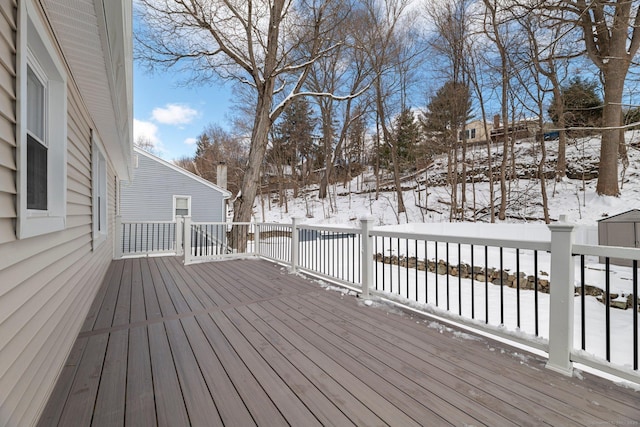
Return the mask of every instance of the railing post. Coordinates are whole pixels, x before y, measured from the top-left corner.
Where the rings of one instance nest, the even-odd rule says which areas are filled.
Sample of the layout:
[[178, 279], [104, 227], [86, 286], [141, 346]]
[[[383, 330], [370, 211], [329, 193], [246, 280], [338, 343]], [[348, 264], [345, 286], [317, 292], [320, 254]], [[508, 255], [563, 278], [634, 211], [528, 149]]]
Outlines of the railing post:
[[298, 262], [298, 250], [299, 242], [298, 227], [298, 223], [299, 219], [294, 217], [292, 219], [291, 254], [290, 258], [291, 262], [290, 273], [296, 273]]
[[255, 223], [254, 226], [254, 255], [259, 256], [260, 254], [260, 245], [259, 247], [260, 239], [260, 223]]
[[119, 214], [115, 218], [115, 234], [114, 238], [115, 240], [114, 245], [115, 243], [115, 249], [114, 253], [115, 259], [121, 259], [123, 256], [123, 237], [122, 222], [122, 218]]
[[190, 264], [192, 260], [191, 253], [191, 217], [186, 216], [188, 217], [184, 217], [183, 224], [183, 245], [184, 265]]
[[176, 218], [176, 243], [175, 241], [176, 249], [176, 255], [181, 256], [183, 255], [183, 241], [184, 221], [185, 221], [184, 217], [178, 216]]
[[554, 371], [570, 376], [573, 368], [570, 357], [573, 346], [574, 299], [575, 288], [574, 279], [574, 272], [575, 268], [572, 255], [572, 246], [574, 242], [574, 225], [564, 222], [565, 217], [561, 216], [560, 223], [549, 225], [551, 232], [550, 311], [549, 316], [549, 356], [546, 367]]
[[372, 284], [371, 282], [373, 270], [373, 240], [370, 235], [370, 231], [373, 223], [373, 218], [368, 217], [360, 218], [361, 226], [362, 251], [361, 268], [361, 276], [362, 284], [361, 282], [362, 292], [361, 297], [365, 299], [369, 299], [369, 291]]

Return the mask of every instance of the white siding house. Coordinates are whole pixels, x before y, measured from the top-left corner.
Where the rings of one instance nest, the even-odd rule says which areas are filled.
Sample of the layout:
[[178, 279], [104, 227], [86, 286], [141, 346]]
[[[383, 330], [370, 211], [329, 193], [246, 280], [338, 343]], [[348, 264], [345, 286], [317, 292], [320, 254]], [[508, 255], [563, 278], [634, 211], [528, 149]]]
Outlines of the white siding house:
[[114, 254], [113, 229], [115, 220], [117, 182], [129, 179], [131, 171], [132, 71], [131, 0], [0, 0], [0, 426], [27, 426], [35, 424], [60, 373]]
[[231, 196], [229, 192], [204, 179], [158, 157], [136, 147], [134, 151], [134, 165], [132, 179], [129, 183], [122, 183], [120, 190], [120, 213], [123, 222], [148, 221], [174, 221], [177, 215], [190, 216], [193, 222], [224, 222], [226, 218], [226, 200]]

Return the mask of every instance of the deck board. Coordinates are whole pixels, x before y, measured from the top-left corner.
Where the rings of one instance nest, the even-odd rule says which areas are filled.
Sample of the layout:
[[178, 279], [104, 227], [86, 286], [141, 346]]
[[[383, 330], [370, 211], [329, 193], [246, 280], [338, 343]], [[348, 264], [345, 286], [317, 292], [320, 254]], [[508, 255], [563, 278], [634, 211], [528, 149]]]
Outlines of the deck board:
[[85, 323], [38, 425], [108, 426], [271, 425], [564, 425], [631, 424], [640, 420], [640, 393], [587, 374], [572, 379], [544, 369], [544, 359], [479, 336], [449, 328], [420, 315], [404, 312], [383, 303], [368, 308], [354, 297], [322, 288], [318, 283], [286, 273], [282, 266], [259, 260], [237, 260], [185, 266], [175, 257], [114, 260], [91, 307]]

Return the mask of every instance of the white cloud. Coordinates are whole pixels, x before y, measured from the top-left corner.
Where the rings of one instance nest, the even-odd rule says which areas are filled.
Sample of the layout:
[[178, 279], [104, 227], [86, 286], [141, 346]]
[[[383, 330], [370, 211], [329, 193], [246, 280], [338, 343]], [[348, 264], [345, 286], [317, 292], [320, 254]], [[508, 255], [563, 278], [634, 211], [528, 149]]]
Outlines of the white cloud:
[[189, 123], [200, 114], [197, 110], [191, 108], [185, 105], [175, 104], [167, 104], [164, 108], [158, 107], [152, 110], [152, 119], [158, 123], [172, 125], [180, 125]]
[[184, 144], [189, 146], [194, 145], [197, 143], [197, 139], [195, 138], [188, 138], [184, 140]]
[[154, 123], [146, 121], [142, 121], [134, 118], [133, 131], [134, 137], [134, 141], [136, 142], [141, 139], [148, 140], [154, 147], [162, 145], [158, 135], [158, 127]]

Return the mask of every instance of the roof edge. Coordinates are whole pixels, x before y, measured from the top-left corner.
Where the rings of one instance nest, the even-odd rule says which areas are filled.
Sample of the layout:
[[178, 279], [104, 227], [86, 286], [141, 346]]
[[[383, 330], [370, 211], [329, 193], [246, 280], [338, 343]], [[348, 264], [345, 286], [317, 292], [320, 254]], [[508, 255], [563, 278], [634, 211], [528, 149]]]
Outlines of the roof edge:
[[145, 156], [182, 174], [214, 189], [222, 193], [224, 199], [229, 199], [232, 193], [207, 180], [180, 167], [157, 156], [142, 149], [138, 147], [134, 147], [134, 152]]

